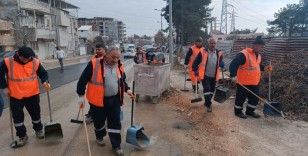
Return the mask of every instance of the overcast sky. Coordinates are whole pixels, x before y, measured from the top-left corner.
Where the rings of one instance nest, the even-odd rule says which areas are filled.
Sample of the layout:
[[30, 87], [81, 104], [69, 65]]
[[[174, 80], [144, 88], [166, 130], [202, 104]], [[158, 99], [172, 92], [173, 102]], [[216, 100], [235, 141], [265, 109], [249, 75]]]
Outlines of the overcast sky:
[[[145, 34], [148, 35], [154, 35], [160, 28], [160, 12], [154, 9], [160, 9], [166, 5], [166, 2], [162, 0], [65, 0], [79, 7], [79, 17], [110, 17], [115, 18], [124, 22], [126, 26], [126, 30], [128, 35], [136, 34], [141, 35]], [[298, 3], [300, 0], [228, 0], [228, 3], [233, 5], [235, 8], [237, 16], [235, 25], [237, 29], [243, 29], [247, 28], [252, 29], [258, 28], [258, 32], [266, 32], [267, 22], [265, 21], [274, 19], [274, 13], [278, 11], [282, 7], [286, 6], [286, 4], [294, 3]], [[212, 4], [209, 6], [213, 8], [212, 16], [217, 17], [220, 21], [220, 14], [221, 10], [222, 0], [212, 0]], [[166, 22], [163, 18], [163, 24], [164, 28], [168, 26]], [[188, 2], [190, 0], [185, 0]], [[228, 30], [231, 28], [229, 26]]]

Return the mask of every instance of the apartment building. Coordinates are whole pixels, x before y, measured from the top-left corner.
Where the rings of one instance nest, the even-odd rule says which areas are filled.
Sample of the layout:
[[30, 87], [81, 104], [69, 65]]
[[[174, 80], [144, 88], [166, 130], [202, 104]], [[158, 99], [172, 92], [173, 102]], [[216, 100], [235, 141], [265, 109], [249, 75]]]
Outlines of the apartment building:
[[91, 25], [92, 25], [93, 31], [99, 31], [100, 35], [105, 39], [113, 41], [115, 43], [121, 43], [126, 34], [124, 22], [111, 18], [105, 17], [95, 17], [93, 18], [78, 18], [78, 26]]
[[54, 54], [56, 45], [60, 47], [70, 55], [75, 55], [78, 50], [77, 22], [77, 15], [78, 7], [71, 4], [65, 1], [61, 0], [1, 0], [0, 7], [0, 19], [4, 19], [11, 22], [13, 24], [13, 28], [15, 44], [15, 48], [20, 46], [25, 45], [32, 47], [40, 59], [46, 59], [51, 58]]

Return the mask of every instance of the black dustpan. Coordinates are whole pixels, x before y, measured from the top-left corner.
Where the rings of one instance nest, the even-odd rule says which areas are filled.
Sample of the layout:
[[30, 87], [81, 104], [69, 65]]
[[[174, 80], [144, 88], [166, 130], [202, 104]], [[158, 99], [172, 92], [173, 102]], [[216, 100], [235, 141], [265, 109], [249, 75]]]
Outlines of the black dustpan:
[[56, 141], [63, 138], [63, 134], [61, 124], [56, 122], [53, 122], [52, 117], [51, 108], [49, 92], [48, 89], [46, 92], [48, 100], [49, 110], [50, 118], [50, 122], [45, 125], [44, 128], [44, 133], [45, 141], [52, 141], [50, 142]]

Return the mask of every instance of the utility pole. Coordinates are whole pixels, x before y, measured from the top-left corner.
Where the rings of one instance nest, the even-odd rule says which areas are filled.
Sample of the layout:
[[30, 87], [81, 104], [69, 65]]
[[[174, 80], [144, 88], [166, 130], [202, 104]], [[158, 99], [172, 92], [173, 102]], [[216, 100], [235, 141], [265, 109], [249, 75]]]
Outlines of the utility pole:
[[229, 6], [232, 6], [231, 19], [231, 27], [230, 32], [234, 32], [235, 30], [235, 7], [231, 5]]
[[161, 27], [160, 31], [161, 30], [162, 33], [163, 27], [162, 19], [163, 17], [162, 10], [158, 9], [155, 9], [153, 10], [160, 11], [161, 20], [160, 21]]
[[227, 12], [228, 5], [227, 0], [223, 0], [222, 3], [221, 19], [220, 27], [220, 31], [223, 33], [227, 34], [227, 24], [228, 22], [227, 23], [228, 14], [228, 10]]
[[172, 0], [169, 0], [169, 61], [171, 65], [172, 68], [173, 62], [173, 30], [172, 26], [173, 28], [172, 13]]
[[161, 18], [161, 33], [163, 30], [163, 26], [162, 22], [163, 14], [162, 13], [160, 14]]

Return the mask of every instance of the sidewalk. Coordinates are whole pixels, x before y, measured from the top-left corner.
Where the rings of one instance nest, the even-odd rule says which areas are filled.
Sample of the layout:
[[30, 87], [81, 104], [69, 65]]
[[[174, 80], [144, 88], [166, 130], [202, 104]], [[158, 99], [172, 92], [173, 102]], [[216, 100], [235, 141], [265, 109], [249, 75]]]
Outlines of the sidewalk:
[[[66, 66], [75, 64], [88, 62], [91, 57], [91, 55], [81, 55], [83, 56], [78, 56], [65, 58], [63, 64], [64, 62], [64, 66]], [[41, 64], [43, 65], [46, 70], [52, 69], [60, 67], [60, 63], [59, 65], [58, 59], [50, 59], [46, 60], [41, 60]]]

